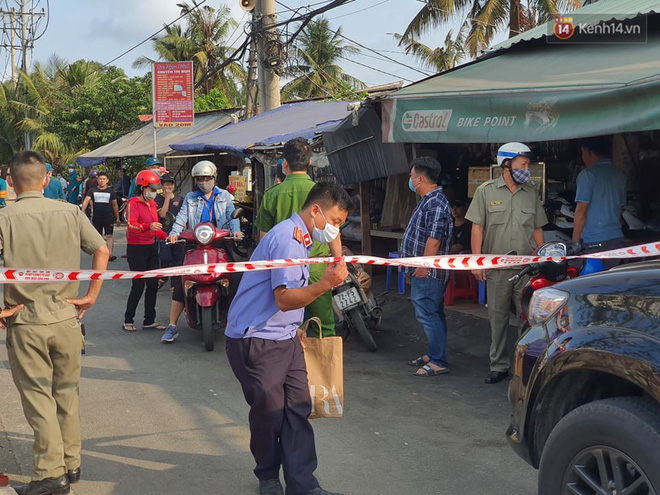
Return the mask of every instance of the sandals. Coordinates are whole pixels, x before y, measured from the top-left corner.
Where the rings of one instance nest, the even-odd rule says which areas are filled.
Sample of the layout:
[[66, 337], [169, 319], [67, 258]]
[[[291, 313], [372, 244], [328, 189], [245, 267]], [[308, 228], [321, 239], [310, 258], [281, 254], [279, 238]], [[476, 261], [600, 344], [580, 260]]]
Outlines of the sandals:
[[410, 366], [418, 367], [416, 368], [422, 367], [428, 363], [429, 361], [424, 359], [425, 356], [422, 356], [408, 362], [406, 363]]
[[[437, 370], [433, 369], [428, 364], [419, 368], [418, 372], [413, 373], [414, 376], [419, 377], [427, 377], [441, 375], [449, 373], [449, 368], [441, 368]], [[423, 371], [419, 374], [420, 369]]]
[[133, 323], [123, 323], [122, 328], [123, 331], [130, 332], [136, 332], [137, 330], [137, 329]]
[[153, 330], [164, 331], [167, 327], [163, 325], [160, 325], [154, 322], [154, 323], [147, 325], [143, 325], [142, 330]]

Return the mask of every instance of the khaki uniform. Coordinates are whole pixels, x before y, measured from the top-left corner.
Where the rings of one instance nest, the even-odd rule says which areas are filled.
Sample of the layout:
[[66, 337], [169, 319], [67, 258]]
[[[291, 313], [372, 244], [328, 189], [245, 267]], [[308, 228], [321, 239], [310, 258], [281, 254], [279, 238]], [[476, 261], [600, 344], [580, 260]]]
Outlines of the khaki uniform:
[[[75, 306], [66, 302], [66, 298], [78, 298], [78, 285], [76, 281], [57, 283], [4, 285], [4, 301], [6, 306], [14, 306], [22, 302], [26, 306], [9, 319], [6, 343], [13, 379], [19, 391], [26, 419], [34, 431], [34, 465], [32, 481], [61, 477], [66, 471], [80, 466], [81, 439], [78, 404], [79, 400], [78, 389], [81, 364], [81, 333]], [[44, 198], [40, 192], [30, 191], [19, 195], [15, 204], [8, 206], [0, 211], [0, 248], [4, 253], [5, 267], [73, 270], [80, 269], [80, 249], [91, 255], [106, 243], [77, 206]]]
[[[512, 194], [502, 176], [495, 180], [488, 181], [478, 187], [466, 215], [466, 219], [484, 228], [483, 237], [482, 254], [504, 254], [514, 250], [520, 255], [532, 254], [536, 247], [533, 237], [534, 230], [546, 224], [547, 219], [536, 190], [528, 185], [518, 185], [516, 190]], [[521, 313], [520, 296], [528, 277], [520, 278], [515, 284], [507, 280], [519, 272], [520, 268], [513, 269], [495, 269], [487, 271], [487, 292], [489, 317], [491, 328], [490, 370], [504, 372], [509, 371], [509, 358], [506, 343], [508, 333], [510, 306], [514, 302], [518, 318]], [[519, 332], [521, 327], [519, 319]]]
[[[295, 213], [300, 212], [310, 190], [314, 187], [315, 183], [308, 174], [298, 173], [292, 173], [287, 176], [283, 182], [269, 189], [265, 193], [257, 216], [254, 223], [255, 227], [262, 232], [268, 232], [278, 223], [289, 218]], [[328, 291], [311, 303], [306, 307], [307, 313], [306, 317], [318, 317], [322, 323], [323, 336], [334, 336], [336, 331], [332, 306], [332, 292]], [[309, 285], [320, 281], [327, 267], [327, 264], [313, 264], [308, 267], [310, 272]], [[330, 252], [328, 245], [314, 241], [311, 251], [310, 256], [315, 257], [328, 257]]]

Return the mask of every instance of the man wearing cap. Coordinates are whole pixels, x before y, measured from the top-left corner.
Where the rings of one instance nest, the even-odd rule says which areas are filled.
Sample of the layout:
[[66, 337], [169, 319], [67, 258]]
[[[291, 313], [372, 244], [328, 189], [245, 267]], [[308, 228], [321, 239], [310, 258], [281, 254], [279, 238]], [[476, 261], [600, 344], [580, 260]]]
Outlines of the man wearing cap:
[[113, 253], [114, 242], [113, 238], [114, 222], [118, 227], [121, 224], [116, 195], [113, 189], [108, 186], [109, 179], [107, 173], [101, 171], [97, 178], [97, 186], [89, 189], [83, 201], [82, 210], [85, 211], [90, 204], [92, 205], [92, 224], [101, 235], [105, 234], [108, 247], [110, 254], [109, 261], [115, 261], [116, 257]]
[[66, 196], [63, 188], [61, 183], [58, 179], [53, 180], [52, 176], [53, 172], [53, 168], [50, 163], [46, 163], [47, 176], [48, 180], [47, 184], [43, 192], [44, 197], [51, 199], [66, 201]]
[[[513, 251], [520, 255], [529, 255], [544, 242], [542, 227], [548, 222], [538, 194], [528, 183], [531, 174], [529, 168], [533, 155], [529, 147], [522, 143], [512, 142], [499, 147], [496, 160], [502, 168], [502, 174], [499, 178], [487, 181], [476, 189], [474, 197], [465, 217], [472, 222], [471, 248], [473, 254], [504, 254]], [[510, 307], [513, 301], [519, 319], [521, 312], [520, 294], [529, 277], [522, 277], [515, 283], [508, 280], [519, 272], [519, 268], [508, 269], [471, 270], [478, 281], [487, 281], [488, 311], [491, 329], [490, 371], [484, 382], [488, 384], [498, 383], [508, 376], [510, 364], [507, 343]], [[521, 325], [520, 319], [518, 329], [520, 333]]]
[[[164, 231], [169, 235], [173, 226], [173, 223], [183, 204], [183, 197], [175, 192], [175, 180], [173, 174], [167, 173], [161, 176], [162, 192], [156, 196], [155, 200], [158, 210], [158, 215]], [[184, 245], [179, 243], [168, 243], [164, 241], [159, 241], [160, 247], [160, 254], [161, 268], [177, 266], [182, 264], [184, 252]], [[166, 277], [158, 279], [158, 289], [161, 289], [167, 281]], [[170, 280], [172, 291], [174, 286], [174, 281], [172, 277]]]

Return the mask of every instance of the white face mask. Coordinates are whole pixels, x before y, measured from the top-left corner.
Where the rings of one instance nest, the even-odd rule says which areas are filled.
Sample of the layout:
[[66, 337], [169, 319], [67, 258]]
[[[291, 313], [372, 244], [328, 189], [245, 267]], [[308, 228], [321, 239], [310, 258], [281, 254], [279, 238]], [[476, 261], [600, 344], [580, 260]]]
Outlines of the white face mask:
[[339, 233], [340, 229], [329, 223], [325, 217], [322, 211], [323, 210], [319, 210], [323, 218], [326, 222], [324, 229], [318, 229], [315, 224], [312, 233], [312, 238], [316, 241], [326, 244], [328, 244], [335, 240]]
[[157, 196], [157, 192], [150, 189], [146, 189], [144, 192], [144, 195], [145, 199], [150, 200], [155, 200], [156, 196]]

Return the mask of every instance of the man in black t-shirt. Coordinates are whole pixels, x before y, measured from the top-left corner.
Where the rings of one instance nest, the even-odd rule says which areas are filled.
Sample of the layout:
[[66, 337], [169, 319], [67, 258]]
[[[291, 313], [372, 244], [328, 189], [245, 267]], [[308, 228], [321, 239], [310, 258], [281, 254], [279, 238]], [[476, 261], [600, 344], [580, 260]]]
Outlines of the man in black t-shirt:
[[[183, 197], [175, 192], [175, 180], [172, 174], [167, 173], [161, 176], [162, 192], [156, 196], [155, 202], [158, 208], [158, 212], [164, 231], [169, 234], [173, 225], [174, 220], [179, 212], [183, 204]], [[166, 244], [165, 241], [159, 241], [160, 245], [160, 259], [162, 268], [182, 265], [184, 251], [184, 244]], [[158, 285], [159, 290], [166, 282], [167, 278], [160, 278]], [[171, 278], [171, 287], [174, 287], [174, 282]]]
[[459, 199], [457, 199], [451, 202], [451, 212], [454, 219], [453, 237], [452, 242], [451, 254], [457, 254], [464, 251], [471, 251], [471, 236], [472, 222], [468, 221], [465, 217], [467, 211], [468, 205], [466, 201]]
[[104, 172], [99, 172], [97, 179], [97, 186], [89, 189], [83, 201], [82, 210], [85, 211], [91, 201], [92, 209], [92, 224], [101, 235], [105, 234], [110, 256], [109, 261], [113, 261], [117, 258], [113, 254], [113, 248], [114, 244], [113, 237], [113, 217], [118, 227], [121, 224], [119, 215], [116, 195], [113, 189], [108, 186], [108, 175]]

